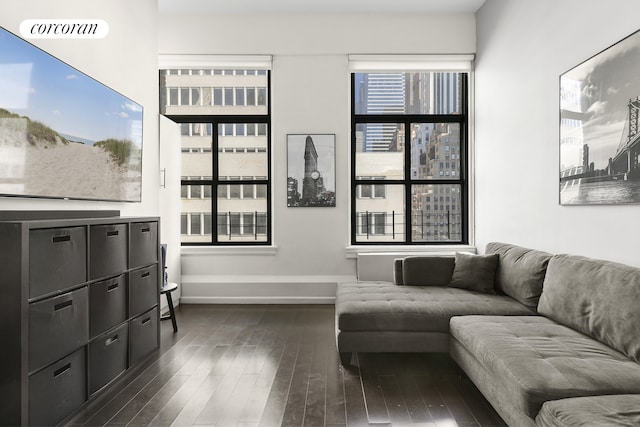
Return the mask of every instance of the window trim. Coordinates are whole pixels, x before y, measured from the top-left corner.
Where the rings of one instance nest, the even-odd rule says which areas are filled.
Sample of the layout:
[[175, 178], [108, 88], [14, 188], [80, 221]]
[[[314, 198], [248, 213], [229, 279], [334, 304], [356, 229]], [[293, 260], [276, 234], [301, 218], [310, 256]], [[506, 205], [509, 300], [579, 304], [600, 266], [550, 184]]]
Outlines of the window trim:
[[[273, 153], [272, 149], [271, 90], [271, 74], [270, 69], [266, 69], [266, 98], [267, 110], [265, 114], [229, 114], [209, 115], [193, 114], [189, 115], [173, 114], [162, 114], [166, 117], [179, 124], [209, 124], [213, 127], [211, 131], [212, 145], [212, 174], [211, 179], [180, 179], [180, 185], [194, 185], [211, 186], [211, 209], [210, 213], [215, 224], [211, 223], [211, 241], [203, 242], [181, 242], [182, 247], [220, 247], [241, 246], [248, 247], [271, 246], [273, 241], [273, 216], [272, 165]], [[261, 179], [256, 179], [249, 182], [253, 185], [264, 185], [266, 189], [266, 217], [267, 233], [257, 233], [266, 236], [266, 240], [254, 241], [241, 240], [237, 241], [220, 239], [217, 232], [218, 202], [217, 185], [246, 185], [249, 181], [225, 177], [220, 180], [217, 158], [215, 154], [219, 152], [219, 143], [218, 126], [222, 124], [248, 124], [265, 125], [266, 131], [263, 136], [259, 131], [260, 126], [256, 127], [257, 135], [266, 137], [267, 175]], [[178, 66], [168, 66], [166, 61], [161, 61], [160, 72], [166, 69], [178, 68], [182, 69], [187, 68], [202, 69], [207, 67], [201, 63], [197, 65], [186, 65], [182, 63]], [[265, 68], [237, 64], [232, 67], [263, 69]], [[215, 61], [215, 68], [229, 67]], [[200, 228], [204, 229], [204, 225]]]
[[[472, 189], [471, 174], [472, 168], [471, 157], [471, 130], [473, 117], [472, 100], [473, 76], [471, 66], [474, 55], [446, 56], [451, 61], [441, 66], [434, 66], [439, 58], [445, 58], [445, 56], [420, 56], [421, 60], [428, 57], [427, 62], [416, 59], [397, 64], [394, 60], [400, 58], [411, 59], [411, 56], [395, 55], [384, 56], [368, 55], [350, 55], [350, 88], [351, 128], [350, 163], [351, 198], [350, 203], [350, 247], [391, 247], [395, 248], [406, 247], [468, 247], [472, 239], [471, 217], [473, 210], [471, 193]], [[460, 114], [356, 114], [356, 84], [355, 77], [356, 73], [375, 72], [393, 72], [462, 72], [463, 110]], [[412, 226], [411, 221], [411, 185], [460, 185], [461, 237], [460, 241], [411, 241]], [[356, 125], [367, 123], [390, 123], [405, 125], [404, 140], [404, 176], [402, 180], [356, 179]], [[410, 167], [411, 163], [411, 127], [412, 123], [458, 123], [460, 127], [460, 168], [455, 178], [451, 177], [434, 179], [412, 179]], [[396, 242], [376, 241], [369, 242], [358, 239], [359, 224], [356, 209], [357, 201], [361, 200], [358, 185], [404, 185], [405, 201], [405, 237], [403, 241]]]

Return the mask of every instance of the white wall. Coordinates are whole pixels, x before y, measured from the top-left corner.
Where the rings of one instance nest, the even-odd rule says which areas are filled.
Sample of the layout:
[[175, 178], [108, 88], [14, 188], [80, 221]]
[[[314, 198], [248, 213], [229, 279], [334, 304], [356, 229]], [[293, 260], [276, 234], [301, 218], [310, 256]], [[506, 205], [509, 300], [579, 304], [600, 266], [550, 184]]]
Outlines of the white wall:
[[[220, 16], [168, 15], [161, 14], [159, 20], [159, 50], [161, 54], [268, 54], [274, 56], [272, 76], [272, 113], [274, 241], [278, 251], [265, 255], [241, 255], [238, 250], [204, 251], [182, 250], [182, 302], [331, 302], [335, 295], [335, 282], [356, 278], [355, 259], [346, 257], [345, 249], [349, 244], [349, 199], [350, 79], [346, 55], [370, 53], [388, 54], [399, 53], [473, 53], [475, 49], [475, 19], [473, 15], [420, 16], [360, 15], [234, 15]], [[337, 208], [286, 208], [286, 135], [290, 133], [335, 133], [336, 139]]]
[[102, 0], [98, 1], [74, 0], [30, 0], [21, 2], [13, 1], [0, 1], [0, 25], [19, 36], [19, 25], [24, 19], [47, 18], [103, 19], [109, 26], [109, 33], [104, 39], [40, 39], [28, 41], [108, 86], [141, 104], [144, 108], [143, 139], [143, 187], [141, 203], [122, 203], [11, 198], [0, 198], [0, 210], [120, 210], [123, 215], [158, 215], [158, 199], [159, 177], [158, 110], [157, 35], [157, 0]]
[[[179, 284], [178, 289], [171, 294], [175, 305], [179, 304], [181, 294], [181, 286], [180, 234], [176, 230], [175, 224], [180, 224], [180, 204], [176, 202], [180, 197], [180, 125], [160, 115], [160, 166], [161, 170], [160, 203], [161, 231], [162, 243], [167, 245], [166, 263], [168, 282], [174, 282]], [[161, 306], [166, 305], [166, 297], [162, 297]]]
[[612, 260], [638, 266], [637, 245], [640, 235], [637, 225], [640, 206], [560, 206], [558, 202], [559, 150], [559, 75], [635, 31], [639, 28], [640, 3], [635, 0], [583, 0], [537, 1], [488, 0], [477, 14], [476, 114], [476, 241], [480, 251], [489, 241], [504, 241], [557, 253], [572, 253]]

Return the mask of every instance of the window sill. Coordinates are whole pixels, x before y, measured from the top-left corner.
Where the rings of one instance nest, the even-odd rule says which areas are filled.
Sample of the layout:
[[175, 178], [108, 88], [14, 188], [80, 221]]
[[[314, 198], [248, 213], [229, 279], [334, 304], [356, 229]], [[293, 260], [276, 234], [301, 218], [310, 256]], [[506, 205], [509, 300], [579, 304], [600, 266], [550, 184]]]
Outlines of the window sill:
[[277, 255], [278, 246], [181, 246], [181, 256], [252, 256], [273, 256]]
[[466, 252], [477, 253], [477, 249], [475, 246], [467, 245], [457, 245], [419, 246], [386, 246], [382, 245], [378, 246], [362, 246], [354, 245], [346, 247], [346, 258], [356, 258], [361, 254], [395, 254], [408, 256], [409, 255], [453, 255], [457, 252], [461, 251]]

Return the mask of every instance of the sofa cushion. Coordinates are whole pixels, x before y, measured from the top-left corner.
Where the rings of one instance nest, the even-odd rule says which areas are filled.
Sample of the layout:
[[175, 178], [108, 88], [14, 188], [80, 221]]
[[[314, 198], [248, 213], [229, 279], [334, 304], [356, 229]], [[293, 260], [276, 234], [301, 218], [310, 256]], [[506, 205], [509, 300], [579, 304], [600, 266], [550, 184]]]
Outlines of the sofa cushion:
[[475, 255], [456, 252], [455, 256], [455, 264], [454, 269], [449, 286], [476, 291], [484, 293], [495, 294], [494, 285], [496, 268], [498, 261], [498, 254], [480, 255]]
[[537, 425], [541, 427], [601, 426], [635, 427], [640, 426], [640, 394], [625, 394], [623, 395], [608, 395], [570, 398], [545, 402], [535, 420]]
[[532, 315], [534, 312], [506, 295], [492, 295], [443, 286], [399, 286], [386, 282], [347, 282], [338, 284], [336, 300], [336, 313], [338, 320], [338, 328], [343, 331], [410, 331], [449, 332], [449, 319], [454, 315], [479, 314]]
[[548, 263], [552, 255], [548, 253], [504, 243], [493, 242], [486, 245], [486, 253], [496, 254], [500, 257], [496, 271], [495, 288], [524, 304], [533, 308], [537, 307], [543, 284]]
[[538, 309], [540, 313], [558, 322], [592, 337], [620, 351], [636, 361], [640, 361], [640, 285], [640, 269], [616, 263], [569, 255], [556, 255], [550, 260]]
[[534, 419], [545, 401], [571, 397], [606, 394], [640, 393], [640, 366], [616, 350], [572, 329], [541, 316], [463, 316], [452, 318], [450, 324], [451, 339], [466, 350], [495, 382], [494, 388], [500, 389], [505, 399], [510, 399], [504, 406], [513, 407]]
[[455, 258], [452, 256], [408, 256], [400, 261], [402, 279], [396, 278], [396, 283], [407, 285], [432, 286], [445, 286], [450, 282], [455, 264]]

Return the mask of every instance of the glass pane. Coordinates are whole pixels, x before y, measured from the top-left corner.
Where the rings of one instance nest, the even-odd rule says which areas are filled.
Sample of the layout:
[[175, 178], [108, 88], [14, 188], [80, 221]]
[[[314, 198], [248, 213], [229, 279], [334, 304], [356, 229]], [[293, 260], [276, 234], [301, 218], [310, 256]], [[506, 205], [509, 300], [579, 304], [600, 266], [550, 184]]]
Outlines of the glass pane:
[[168, 94], [162, 99], [161, 114], [176, 115], [194, 114], [203, 115], [250, 114], [268, 114], [267, 72], [257, 73], [253, 70], [230, 70], [208, 69], [206, 70], [182, 70], [178, 73], [171, 70], [163, 70], [161, 81], [161, 93]]
[[254, 198], [254, 186], [250, 184], [243, 184], [242, 189], [243, 199], [249, 199]]
[[[218, 215], [217, 224], [218, 238], [220, 242], [230, 241], [235, 242], [245, 242], [267, 241], [267, 225], [266, 220], [268, 203], [266, 198], [261, 199], [252, 197], [250, 198], [240, 198], [218, 199]], [[252, 185], [247, 187], [255, 187]]]
[[188, 123], [182, 125], [181, 148], [181, 153], [182, 175], [188, 177], [199, 179], [204, 176], [211, 176], [212, 164], [212, 152], [211, 154], [212, 141], [211, 124]]
[[192, 213], [190, 216], [191, 221], [190, 226], [190, 234], [195, 235], [200, 235], [201, 233], [201, 214], [199, 213]]
[[256, 104], [256, 98], [255, 93], [256, 95], [256, 89], [254, 88], [246, 88], [247, 101], [247, 105], [250, 106], [255, 106]]
[[202, 194], [211, 192], [211, 185], [182, 185], [183, 189], [187, 188], [187, 192], [191, 197], [181, 200], [181, 243], [202, 243], [211, 242], [212, 238], [211, 231], [211, 201], [205, 198], [201, 198]]
[[222, 88], [218, 87], [214, 87], [216, 88], [213, 88], [213, 105], [216, 106], [222, 106], [223, 104], [223, 95]]
[[428, 242], [441, 241], [458, 242], [462, 241], [462, 227], [461, 186], [456, 184], [449, 184], [435, 185], [413, 185], [411, 191], [413, 213], [411, 221], [412, 229], [412, 242]]
[[186, 235], [188, 232], [188, 215], [186, 214], [181, 214], [181, 233], [182, 235]]
[[456, 123], [440, 123], [436, 124], [415, 123], [411, 124], [411, 179], [460, 179], [460, 125]]
[[356, 145], [355, 149], [356, 167], [356, 179], [374, 179], [374, 177], [392, 180], [404, 179], [404, 147], [405, 133], [403, 124], [388, 123], [370, 124], [357, 124], [356, 129]]
[[224, 87], [224, 105], [227, 106], [232, 106], [234, 105], [233, 92], [233, 88], [228, 87]]
[[[356, 242], [396, 242], [401, 243], [405, 241], [405, 205], [404, 186], [400, 185], [380, 185], [385, 188], [379, 192], [385, 195], [380, 198], [370, 197], [372, 196], [356, 198]], [[356, 185], [356, 194], [374, 194], [375, 190], [371, 189], [367, 190], [365, 185]]]
[[240, 106], [246, 106], [244, 92], [245, 94], [244, 88], [236, 88], [235, 101], [235, 105]]
[[191, 105], [199, 105], [201, 104], [200, 93], [201, 88], [192, 88], [191, 91]]
[[168, 104], [173, 106], [177, 106], [178, 104], [178, 88], [169, 88], [169, 93]]
[[[257, 176], [266, 177], [268, 173], [268, 164], [267, 139], [266, 135], [245, 134], [244, 130], [249, 127], [256, 129], [256, 124], [249, 125], [241, 124], [219, 124], [219, 143], [218, 158], [219, 176], [224, 177], [234, 175], [239, 175], [243, 176], [243, 180], [248, 179], [256, 179]], [[240, 135], [234, 135], [233, 131], [229, 134], [227, 128], [243, 131]], [[225, 129], [224, 136], [221, 132]]]
[[448, 72], [379, 72], [375, 73], [355, 73], [355, 114], [460, 114], [462, 110], [461, 101], [462, 73]]
[[179, 104], [183, 106], [188, 106], [190, 105], [189, 92], [189, 88], [180, 88], [180, 93]]

